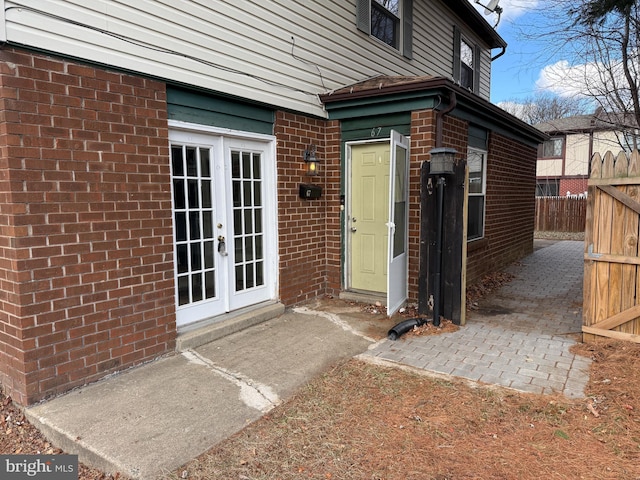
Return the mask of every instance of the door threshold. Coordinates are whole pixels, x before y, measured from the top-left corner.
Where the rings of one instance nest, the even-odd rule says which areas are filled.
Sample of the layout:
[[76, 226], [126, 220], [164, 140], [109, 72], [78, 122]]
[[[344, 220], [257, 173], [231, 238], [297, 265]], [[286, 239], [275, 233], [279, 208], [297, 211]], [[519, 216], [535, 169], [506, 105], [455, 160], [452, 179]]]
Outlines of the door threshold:
[[386, 294], [378, 292], [360, 291], [351, 290], [349, 291], [343, 291], [339, 293], [339, 298], [344, 300], [377, 305], [378, 304], [386, 307], [387, 297], [386, 299]]
[[176, 342], [176, 351], [182, 351], [195, 348], [256, 325], [280, 316], [284, 313], [285, 308], [282, 303], [270, 301], [258, 304], [192, 324], [178, 328], [178, 334]]

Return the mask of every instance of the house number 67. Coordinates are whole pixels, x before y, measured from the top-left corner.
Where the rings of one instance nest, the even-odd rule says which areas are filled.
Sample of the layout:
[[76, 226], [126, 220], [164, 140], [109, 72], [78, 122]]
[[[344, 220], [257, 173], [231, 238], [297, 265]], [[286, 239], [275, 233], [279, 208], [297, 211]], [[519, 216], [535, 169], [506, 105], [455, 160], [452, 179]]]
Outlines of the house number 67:
[[377, 137], [380, 135], [382, 128], [383, 127], [376, 127], [371, 130], [371, 137]]

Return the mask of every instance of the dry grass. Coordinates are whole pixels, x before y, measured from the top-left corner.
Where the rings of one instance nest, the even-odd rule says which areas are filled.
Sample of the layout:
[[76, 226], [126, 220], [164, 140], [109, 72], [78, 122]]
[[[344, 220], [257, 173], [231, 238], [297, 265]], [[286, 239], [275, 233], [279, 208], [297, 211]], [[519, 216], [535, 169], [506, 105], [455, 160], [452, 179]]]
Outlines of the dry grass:
[[587, 400], [571, 401], [563, 397], [539, 396], [484, 386], [475, 386], [463, 381], [438, 379], [350, 360], [310, 383], [288, 402], [166, 478], [199, 479], [341, 479], [348, 480], [439, 479], [640, 479], [640, 426], [638, 414], [640, 407], [640, 345], [606, 342], [595, 346], [578, 346], [582, 353], [592, 356], [594, 361]]

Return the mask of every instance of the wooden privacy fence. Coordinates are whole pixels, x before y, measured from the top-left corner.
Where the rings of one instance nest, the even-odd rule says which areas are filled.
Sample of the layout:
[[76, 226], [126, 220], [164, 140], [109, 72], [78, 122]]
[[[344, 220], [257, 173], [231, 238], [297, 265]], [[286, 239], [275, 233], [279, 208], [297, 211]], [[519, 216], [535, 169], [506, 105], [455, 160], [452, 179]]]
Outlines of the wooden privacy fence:
[[638, 246], [640, 207], [640, 155], [637, 150], [628, 156], [622, 152], [616, 157], [609, 151], [602, 158], [598, 153], [593, 156], [591, 164], [591, 177], [589, 181], [585, 238], [585, 252], [583, 320], [583, 337], [585, 341], [593, 340], [597, 336], [601, 336], [640, 342], [640, 258]]
[[535, 212], [535, 231], [542, 231], [565, 232], [584, 232], [585, 228], [587, 202], [586, 198], [554, 197], [536, 197]]

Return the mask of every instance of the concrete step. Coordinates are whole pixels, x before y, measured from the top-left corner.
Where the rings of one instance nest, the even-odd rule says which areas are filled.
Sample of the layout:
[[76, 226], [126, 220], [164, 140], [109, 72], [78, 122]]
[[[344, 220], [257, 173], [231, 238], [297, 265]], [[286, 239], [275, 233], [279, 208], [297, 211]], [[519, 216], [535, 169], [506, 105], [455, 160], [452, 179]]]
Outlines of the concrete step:
[[284, 305], [278, 302], [275, 302], [244, 309], [225, 315], [217, 317], [211, 320], [202, 322], [179, 329], [176, 348], [178, 352], [196, 348], [219, 339], [280, 316], [284, 313], [285, 309]]

